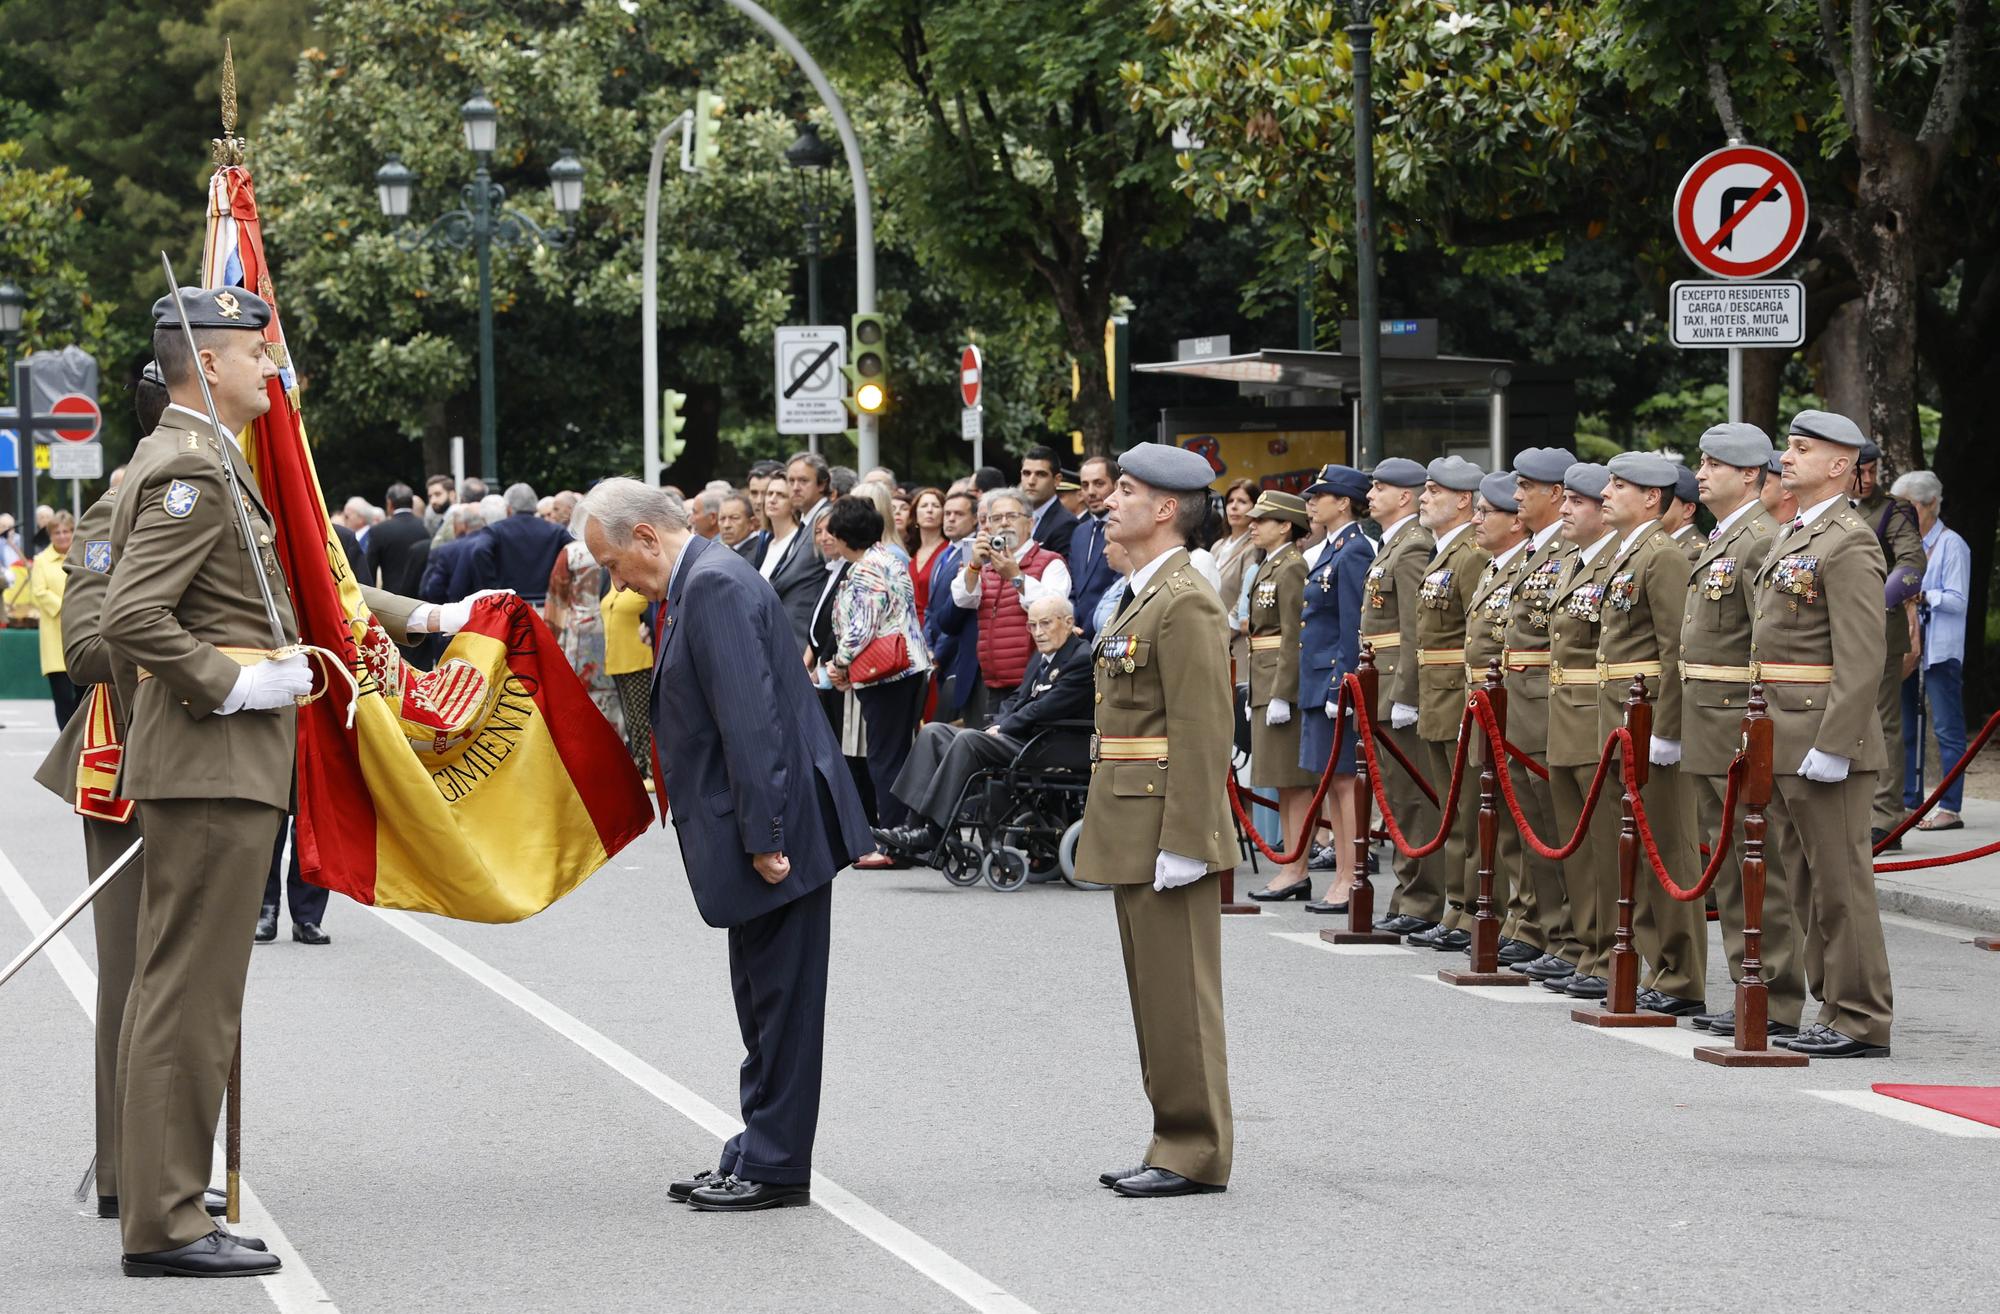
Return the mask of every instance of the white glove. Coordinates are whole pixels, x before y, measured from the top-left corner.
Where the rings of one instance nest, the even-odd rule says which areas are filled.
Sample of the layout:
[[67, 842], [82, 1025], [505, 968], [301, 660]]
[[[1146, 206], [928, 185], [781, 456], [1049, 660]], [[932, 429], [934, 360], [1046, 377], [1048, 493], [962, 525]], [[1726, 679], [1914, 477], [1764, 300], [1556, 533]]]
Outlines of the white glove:
[[246, 710], [273, 710], [293, 705], [296, 699], [312, 692], [313, 672], [304, 654], [294, 654], [278, 660], [267, 659], [241, 669], [230, 693], [216, 710], [218, 715], [227, 715]]
[[438, 633], [445, 635], [457, 634], [469, 621], [473, 603], [482, 598], [513, 593], [513, 589], [488, 589], [478, 591], [457, 602], [444, 604], [439, 607], [439, 620]]
[[1339, 706], [1337, 697], [1328, 699], [1323, 706], [1324, 713], [1328, 719], [1333, 719], [1339, 714]]
[[1418, 719], [1418, 709], [1410, 705], [1399, 703], [1392, 703], [1391, 722], [1392, 729], [1401, 730], [1415, 725]]
[[1851, 759], [1826, 753], [1816, 749], [1810, 749], [1797, 770], [1800, 776], [1818, 783], [1839, 783], [1847, 778], [1851, 765]]
[[1292, 717], [1292, 708], [1286, 700], [1274, 698], [1268, 703], [1265, 720], [1267, 726], [1279, 726], [1288, 723]]
[[1651, 764], [1657, 766], [1667, 766], [1679, 764], [1682, 756], [1681, 741], [1676, 739], [1664, 739], [1656, 735], [1651, 736], [1649, 758]]
[[1157, 854], [1153, 887], [1158, 892], [1190, 884], [1202, 878], [1206, 873], [1206, 864], [1202, 859], [1188, 857], [1162, 850]]

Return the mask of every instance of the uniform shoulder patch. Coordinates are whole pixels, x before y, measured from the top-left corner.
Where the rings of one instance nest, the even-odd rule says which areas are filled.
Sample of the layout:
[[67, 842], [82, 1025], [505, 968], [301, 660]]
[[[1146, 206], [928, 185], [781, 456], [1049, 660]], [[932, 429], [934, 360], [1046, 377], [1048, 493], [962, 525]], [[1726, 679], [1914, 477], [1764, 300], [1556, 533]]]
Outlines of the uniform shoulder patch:
[[162, 506], [167, 515], [177, 518], [185, 518], [191, 513], [199, 497], [199, 490], [192, 485], [182, 480], [176, 479], [169, 484], [163, 497]]
[[99, 573], [108, 573], [111, 568], [112, 553], [110, 540], [89, 540], [84, 545], [83, 561], [86, 569]]
[[1182, 572], [1176, 571], [1167, 580], [1171, 593], [1177, 594], [1191, 586], [1191, 582]]

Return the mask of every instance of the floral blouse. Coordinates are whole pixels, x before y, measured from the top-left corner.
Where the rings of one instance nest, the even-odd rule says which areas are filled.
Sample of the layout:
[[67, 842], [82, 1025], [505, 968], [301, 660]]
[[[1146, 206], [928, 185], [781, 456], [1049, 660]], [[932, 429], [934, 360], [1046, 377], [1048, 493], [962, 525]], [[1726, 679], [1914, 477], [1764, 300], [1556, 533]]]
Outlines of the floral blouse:
[[835, 662], [843, 666], [851, 665], [863, 648], [880, 636], [901, 635], [907, 645], [910, 663], [906, 676], [927, 672], [932, 664], [918, 619], [912, 580], [907, 565], [880, 543], [868, 548], [849, 570], [834, 599]]

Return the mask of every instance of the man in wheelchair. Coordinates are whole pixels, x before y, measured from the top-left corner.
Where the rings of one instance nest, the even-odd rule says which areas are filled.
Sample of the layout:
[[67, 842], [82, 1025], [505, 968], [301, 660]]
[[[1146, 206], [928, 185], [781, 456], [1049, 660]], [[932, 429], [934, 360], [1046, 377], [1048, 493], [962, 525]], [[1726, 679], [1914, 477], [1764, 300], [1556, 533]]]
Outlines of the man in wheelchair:
[[1029, 632], [1036, 648], [1018, 689], [999, 708], [992, 725], [983, 731], [932, 723], [924, 726], [893, 788], [894, 796], [909, 806], [918, 820], [907, 826], [875, 829], [876, 839], [891, 853], [921, 861], [936, 850], [968, 780], [980, 769], [1010, 764], [1039, 729], [1059, 721], [1091, 718], [1093, 681], [1089, 644], [1077, 633], [1070, 601], [1060, 596], [1043, 596], [1028, 611]]

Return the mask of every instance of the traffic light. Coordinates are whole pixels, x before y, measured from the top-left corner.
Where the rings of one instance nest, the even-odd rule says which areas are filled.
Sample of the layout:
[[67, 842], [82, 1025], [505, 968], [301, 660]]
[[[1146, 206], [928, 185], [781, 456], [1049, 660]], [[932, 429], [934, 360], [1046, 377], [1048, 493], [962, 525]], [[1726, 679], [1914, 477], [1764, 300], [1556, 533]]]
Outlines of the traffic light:
[[886, 408], [889, 395], [884, 320], [879, 314], [865, 313], [853, 316], [851, 327], [853, 363], [843, 368], [850, 384], [849, 404], [857, 414], [878, 414]]
[[691, 156], [692, 167], [697, 170], [715, 165], [719, 159], [719, 130], [726, 103], [719, 94], [705, 90], [698, 90], [693, 113], [694, 132]]
[[671, 467], [686, 447], [686, 442], [679, 436], [688, 420], [678, 412], [687, 400], [686, 394], [670, 389], [663, 391], [660, 431], [662, 448], [661, 457], [662, 468]]

